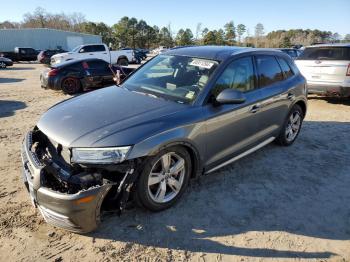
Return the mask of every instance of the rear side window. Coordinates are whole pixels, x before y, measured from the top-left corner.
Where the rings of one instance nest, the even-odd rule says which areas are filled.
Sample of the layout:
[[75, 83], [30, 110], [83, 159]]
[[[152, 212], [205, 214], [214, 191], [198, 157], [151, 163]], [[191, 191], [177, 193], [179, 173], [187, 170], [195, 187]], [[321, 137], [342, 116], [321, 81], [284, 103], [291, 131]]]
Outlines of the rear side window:
[[260, 87], [264, 87], [278, 82], [283, 80], [283, 74], [279, 65], [275, 57], [273, 56], [266, 55], [262, 55], [260, 56], [256, 56], [256, 60], [258, 71], [259, 81]]
[[94, 60], [92, 61], [87, 61], [88, 67], [92, 69], [98, 69], [107, 68], [109, 64], [106, 62], [104, 61]]
[[297, 56], [294, 50], [290, 50], [286, 49], [281, 51], [287, 54], [293, 58]]
[[350, 48], [348, 47], [317, 47], [313, 47], [311, 48], [306, 48], [302, 54], [298, 57], [298, 60], [350, 60]]
[[79, 63], [75, 63], [67, 66], [65, 69], [68, 70], [78, 71], [82, 70], [82, 66], [80, 62]]
[[94, 45], [90, 46], [92, 50], [92, 51], [89, 52], [98, 52], [105, 51], [105, 47], [102, 45]]
[[293, 76], [294, 74], [291, 68], [286, 60], [282, 58], [279, 57], [277, 58], [281, 67], [283, 72], [287, 79]]

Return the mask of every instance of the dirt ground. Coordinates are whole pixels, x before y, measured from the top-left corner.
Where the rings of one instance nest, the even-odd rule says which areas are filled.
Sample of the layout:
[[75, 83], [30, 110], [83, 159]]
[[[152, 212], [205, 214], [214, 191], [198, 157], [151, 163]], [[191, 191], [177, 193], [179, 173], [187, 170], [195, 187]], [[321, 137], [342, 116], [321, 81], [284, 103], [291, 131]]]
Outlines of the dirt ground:
[[59, 92], [40, 89], [39, 75], [43, 65], [22, 63], [0, 71], [0, 261], [137, 261], [256, 261], [285, 260], [350, 261], [350, 101], [332, 99], [310, 98], [308, 112], [300, 135], [294, 146], [283, 148], [272, 144], [249, 156], [212, 174], [202, 177], [199, 181], [193, 182], [179, 204], [165, 212], [153, 213], [136, 208], [127, 211], [121, 217], [108, 215], [97, 232], [85, 235], [75, 234], [47, 225], [38, 212], [32, 206], [21, 179], [20, 145], [24, 134], [35, 125], [41, 114], [54, 104], [69, 97]]

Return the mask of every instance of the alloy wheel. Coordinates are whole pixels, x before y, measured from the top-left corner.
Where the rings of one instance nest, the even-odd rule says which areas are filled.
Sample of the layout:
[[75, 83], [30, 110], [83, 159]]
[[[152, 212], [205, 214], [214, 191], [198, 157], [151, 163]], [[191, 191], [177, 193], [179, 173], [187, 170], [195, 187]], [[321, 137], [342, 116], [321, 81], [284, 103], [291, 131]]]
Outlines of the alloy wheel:
[[296, 137], [297, 136], [301, 126], [301, 116], [299, 112], [298, 111], [294, 111], [290, 116], [288, 120], [287, 126], [285, 132], [286, 139], [288, 142], [292, 142]]
[[72, 78], [68, 78], [64, 80], [62, 87], [65, 92], [69, 94], [72, 94], [78, 91], [78, 84], [76, 79]]
[[152, 200], [158, 203], [166, 203], [170, 201], [176, 197], [179, 193], [183, 185], [186, 170], [185, 167], [185, 160], [180, 156], [174, 152], [168, 152], [160, 157], [154, 164], [148, 177], [148, 193]]

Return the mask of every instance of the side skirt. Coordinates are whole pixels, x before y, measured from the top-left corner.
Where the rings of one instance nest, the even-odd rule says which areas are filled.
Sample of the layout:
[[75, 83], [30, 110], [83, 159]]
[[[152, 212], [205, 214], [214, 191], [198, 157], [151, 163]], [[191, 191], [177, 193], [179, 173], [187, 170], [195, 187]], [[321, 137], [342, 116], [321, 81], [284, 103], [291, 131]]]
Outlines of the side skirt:
[[230, 159], [215, 167], [205, 172], [205, 174], [208, 174], [217, 170], [229, 164], [238, 160], [243, 157], [248, 155], [254, 152], [275, 140], [275, 137], [270, 137], [270, 138], [262, 142], [254, 147]]

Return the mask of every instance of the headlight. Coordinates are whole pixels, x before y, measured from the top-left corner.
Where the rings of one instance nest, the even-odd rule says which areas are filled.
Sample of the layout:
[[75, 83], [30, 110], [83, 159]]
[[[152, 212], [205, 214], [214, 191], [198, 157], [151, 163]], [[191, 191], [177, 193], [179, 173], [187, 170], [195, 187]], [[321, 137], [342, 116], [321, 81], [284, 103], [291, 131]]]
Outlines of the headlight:
[[100, 148], [73, 148], [72, 151], [72, 162], [77, 163], [83, 163], [100, 164], [119, 163], [125, 160], [126, 156], [129, 151], [131, 147], [130, 146], [127, 146], [123, 147]]

